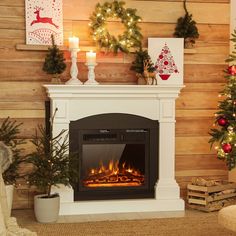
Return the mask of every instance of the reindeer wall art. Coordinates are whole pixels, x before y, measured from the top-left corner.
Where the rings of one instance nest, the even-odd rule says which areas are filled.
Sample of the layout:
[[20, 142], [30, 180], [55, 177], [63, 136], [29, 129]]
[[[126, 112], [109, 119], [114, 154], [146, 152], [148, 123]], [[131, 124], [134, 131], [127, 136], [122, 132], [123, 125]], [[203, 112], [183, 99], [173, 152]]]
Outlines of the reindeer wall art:
[[26, 44], [34, 44], [47, 45], [51, 45], [51, 35], [54, 35], [55, 42], [58, 46], [63, 44], [63, 25], [62, 4], [62, 0], [25, 0], [26, 24]]
[[56, 27], [57, 29], [58, 27], [58, 25], [54, 24], [52, 20], [52, 18], [46, 17], [41, 17], [40, 14], [41, 9], [43, 11], [44, 9], [40, 7], [36, 7], [34, 13], [35, 15], [36, 13], [36, 20], [33, 20], [30, 25], [32, 26], [33, 24], [40, 23], [48, 23]]

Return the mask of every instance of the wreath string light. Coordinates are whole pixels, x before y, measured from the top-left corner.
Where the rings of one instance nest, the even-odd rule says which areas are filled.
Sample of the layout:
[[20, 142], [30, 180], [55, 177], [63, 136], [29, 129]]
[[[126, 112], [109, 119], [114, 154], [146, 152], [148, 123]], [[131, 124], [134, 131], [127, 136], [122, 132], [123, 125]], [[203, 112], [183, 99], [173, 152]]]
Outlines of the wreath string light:
[[[142, 35], [140, 31], [140, 27], [136, 24], [141, 21], [141, 17], [136, 15], [136, 9], [128, 8], [124, 8], [125, 3], [121, 1], [114, 1], [112, 2], [106, 2], [102, 5], [99, 3], [96, 5], [95, 10], [90, 18], [91, 22], [89, 23], [92, 33], [92, 38], [96, 41], [100, 48], [104, 48], [109, 51], [116, 53], [120, 50], [121, 51], [127, 53], [129, 52], [131, 48], [140, 48], [141, 46]], [[108, 18], [115, 19], [113, 18], [118, 18], [125, 27], [125, 30], [122, 35], [115, 36], [110, 34], [107, 28], [107, 22]]]

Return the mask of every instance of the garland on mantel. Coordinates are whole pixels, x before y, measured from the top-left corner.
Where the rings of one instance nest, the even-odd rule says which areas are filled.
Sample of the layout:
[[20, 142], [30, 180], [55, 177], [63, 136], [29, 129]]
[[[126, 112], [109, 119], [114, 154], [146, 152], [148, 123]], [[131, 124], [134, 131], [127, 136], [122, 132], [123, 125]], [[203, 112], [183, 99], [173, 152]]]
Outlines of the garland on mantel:
[[[141, 43], [142, 35], [140, 32], [140, 28], [137, 24], [141, 21], [141, 17], [136, 15], [136, 9], [124, 8], [125, 3], [121, 1], [116, 1], [112, 2], [106, 2], [102, 5], [99, 3], [96, 5], [95, 10], [90, 18], [91, 21], [89, 25], [91, 28], [93, 38], [101, 48], [105, 48], [107, 52], [110, 51], [116, 53], [120, 50], [121, 51], [127, 53], [129, 52], [131, 48], [141, 48]], [[125, 30], [122, 35], [115, 36], [110, 34], [107, 28], [107, 22], [108, 18], [115, 19], [120, 19], [122, 24], [125, 26]]]

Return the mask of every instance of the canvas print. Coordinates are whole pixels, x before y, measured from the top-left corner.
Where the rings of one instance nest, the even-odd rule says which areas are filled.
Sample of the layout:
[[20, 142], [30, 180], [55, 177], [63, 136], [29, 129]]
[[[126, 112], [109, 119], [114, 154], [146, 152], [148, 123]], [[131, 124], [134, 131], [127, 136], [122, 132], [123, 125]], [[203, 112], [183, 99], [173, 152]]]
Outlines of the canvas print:
[[183, 82], [183, 39], [181, 38], [149, 38], [148, 41], [148, 52], [154, 64], [156, 69], [156, 73], [157, 83], [160, 84], [182, 84]]
[[62, 4], [62, 0], [25, 0], [26, 30], [26, 44], [34, 44], [47, 45], [51, 45], [51, 35], [54, 35], [55, 42], [58, 46], [63, 44], [63, 25]]

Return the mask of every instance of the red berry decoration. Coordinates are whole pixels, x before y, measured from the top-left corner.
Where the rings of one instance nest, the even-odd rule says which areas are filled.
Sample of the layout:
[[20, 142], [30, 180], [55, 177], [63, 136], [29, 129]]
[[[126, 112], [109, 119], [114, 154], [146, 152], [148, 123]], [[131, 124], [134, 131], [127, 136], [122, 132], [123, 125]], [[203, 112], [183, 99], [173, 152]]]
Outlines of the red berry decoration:
[[234, 76], [235, 74], [236, 76], [236, 65], [233, 65], [228, 67], [228, 72], [229, 74]]
[[230, 153], [232, 151], [232, 147], [231, 144], [227, 143], [223, 144], [222, 145], [222, 149], [223, 149], [225, 153]]
[[228, 124], [228, 120], [226, 118], [222, 117], [218, 118], [217, 121], [218, 125], [222, 126], [226, 126]]

